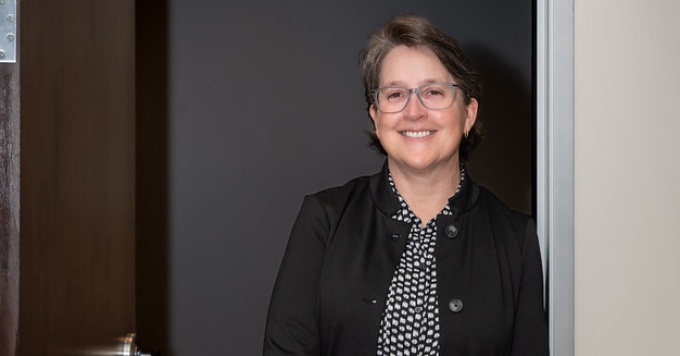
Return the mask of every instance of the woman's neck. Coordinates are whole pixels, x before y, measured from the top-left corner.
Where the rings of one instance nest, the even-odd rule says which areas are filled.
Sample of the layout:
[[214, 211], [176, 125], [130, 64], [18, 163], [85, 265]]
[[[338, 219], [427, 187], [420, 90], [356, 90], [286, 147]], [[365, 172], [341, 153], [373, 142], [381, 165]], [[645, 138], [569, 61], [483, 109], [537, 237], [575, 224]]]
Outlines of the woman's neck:
[[446, 205], [450, 197], [454, 195], [457, 187], [460, 181], [460, 170], [457, 158], [451, 165], [439, 167], [434, 169], [419, 171], [404, 168], [397, 164], [388, 160], [388, 166], [396, 188], [409, 207], [424, 225], [436, 216]]

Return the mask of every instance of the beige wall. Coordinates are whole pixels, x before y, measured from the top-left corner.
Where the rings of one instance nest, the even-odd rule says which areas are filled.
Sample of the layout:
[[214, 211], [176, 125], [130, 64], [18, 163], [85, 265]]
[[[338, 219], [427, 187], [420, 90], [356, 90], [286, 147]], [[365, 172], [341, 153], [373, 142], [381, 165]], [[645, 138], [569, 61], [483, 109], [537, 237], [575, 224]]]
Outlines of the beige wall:
[[576, 355], [680, 355], [680, 20], [680, 0], [575, 0], [575, 310]]

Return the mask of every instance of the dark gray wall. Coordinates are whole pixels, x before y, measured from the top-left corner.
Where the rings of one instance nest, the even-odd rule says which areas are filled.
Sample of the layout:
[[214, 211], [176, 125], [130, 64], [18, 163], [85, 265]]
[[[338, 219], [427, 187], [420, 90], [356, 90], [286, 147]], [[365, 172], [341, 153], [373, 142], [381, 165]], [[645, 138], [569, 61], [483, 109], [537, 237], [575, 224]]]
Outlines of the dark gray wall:
[[532, 1], [384, 1], [370, 2], [169, 0], [169, 32], [167, 180], [167, 350], [172, 356], [211, 355], [258, 355], [260, 350], [268, 300], [292, 223], [304, 196], [326, 187], [341, 184], [355, 176], [369, 174], [379, 169], [383, 159], [366, 147], [365, 129], [369, 127], [358, 69], [358, 54], [372, 31], [393, 15], [404, 12], [420, 13], [457, 39], [476, 63], [486, 85], [479, 118], [487, 125], [487, 138], [472, 159], [470, 171], [475, 179], [490, 187], [512, 206], [525, 211], [531, 211], [531, 145]]

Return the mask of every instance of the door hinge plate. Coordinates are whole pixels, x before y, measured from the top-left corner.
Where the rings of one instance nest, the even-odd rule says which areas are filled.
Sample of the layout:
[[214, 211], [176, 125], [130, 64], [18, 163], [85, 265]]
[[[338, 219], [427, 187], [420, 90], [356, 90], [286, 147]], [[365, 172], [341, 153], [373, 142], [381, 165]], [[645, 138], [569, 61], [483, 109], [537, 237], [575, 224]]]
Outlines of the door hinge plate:
[[17, 25], [17, 21], [18, 21], [16, 9], [18, 0], [0, 0], [0, 62], [9, 63], [15, 63], [16, 61]]

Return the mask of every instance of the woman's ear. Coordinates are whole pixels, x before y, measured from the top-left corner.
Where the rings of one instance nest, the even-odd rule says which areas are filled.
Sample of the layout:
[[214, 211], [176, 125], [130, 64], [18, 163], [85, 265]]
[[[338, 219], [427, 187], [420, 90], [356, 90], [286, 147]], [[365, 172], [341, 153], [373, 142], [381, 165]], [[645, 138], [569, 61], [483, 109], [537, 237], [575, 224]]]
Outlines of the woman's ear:
[[377, 111], [374, 105], [372, 103], [369, 108], [369, 117], [370, 115], [372, 122], [373, 120], [373, 125], [376, 132], [377, 135], [377, 121], [376, 123], [377, 117]]
[[476, 121], [478, 110], [478, 102], [476, 98], [471, 98], [469, 102], [466, 106], [466, 115], [464, 128], [464, 132], [470, 132]]

